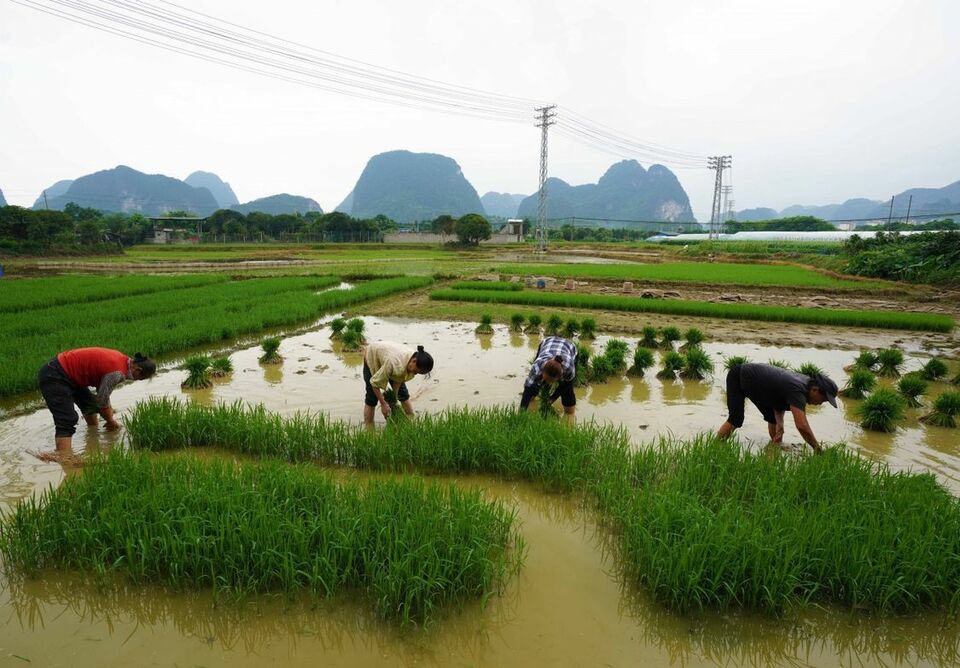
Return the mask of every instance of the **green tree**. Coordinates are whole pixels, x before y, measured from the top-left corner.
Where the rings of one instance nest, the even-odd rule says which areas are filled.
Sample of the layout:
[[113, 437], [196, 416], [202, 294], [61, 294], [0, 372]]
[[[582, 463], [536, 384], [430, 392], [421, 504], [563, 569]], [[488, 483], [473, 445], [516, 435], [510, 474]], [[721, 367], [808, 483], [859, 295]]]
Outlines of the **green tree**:
[[77, 235], [81, 244], [86, 245], [92, 245], [101, 242], [101, 229], [97, 222], [93, 220], [84, 220], [77, 225]]
[[480, 241], [485, 240], [490, 238], [492, 233], [491, 226], [484, 216], [477, 214], [466, 214], [456, 221], [455, 232], [460, 242], [466, 245], [478, 245]]
[[435, 234], [446, 235], [450, 235], [454, 234], [455, 228], [457, 221], [454, 217], [445, 214], [437, 217], [431, 223], [431, 232]]

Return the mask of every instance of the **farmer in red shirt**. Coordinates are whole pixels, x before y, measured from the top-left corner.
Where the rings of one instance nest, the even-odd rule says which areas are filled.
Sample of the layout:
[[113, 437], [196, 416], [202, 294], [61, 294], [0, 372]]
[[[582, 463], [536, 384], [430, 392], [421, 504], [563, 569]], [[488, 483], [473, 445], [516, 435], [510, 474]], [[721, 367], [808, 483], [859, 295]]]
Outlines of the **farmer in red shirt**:
[[[96, 428], [99, 422], [97, 413], [106, 420], [105, 428], [110, 431], [119, 429], [120, 425], [115, 419], [109, 398], [114, 388], [124, 380], [139, 380], [151, 377], [156, 372], [156, 365], [154, 361], [138, 353], [132, 358], [116, 350], [92, 347], [65, 351], [46, 363], [38, 372], [38, 385], [46, 403], [53, 416], [56, 429], [56, 452], [69, 452], [78, 419], [74, 404], [78, 405], [88, 426]], [[96, 393], [90, 391], [90, 387], [96, 388]]]

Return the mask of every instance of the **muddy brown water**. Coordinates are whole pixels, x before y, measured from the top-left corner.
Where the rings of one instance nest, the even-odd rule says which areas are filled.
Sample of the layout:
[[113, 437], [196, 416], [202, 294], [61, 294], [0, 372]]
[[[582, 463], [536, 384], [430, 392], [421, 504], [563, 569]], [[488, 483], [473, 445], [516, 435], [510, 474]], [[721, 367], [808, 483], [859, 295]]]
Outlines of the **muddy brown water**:
[[[672, 665], [946, 665], [960, 663], [959, 626], [939, 615], [883, 620], [856, 617], [841, 611], [808, 610], [775, 620], [743, 614], [674, 615], [627, 587], [618, 579], [613, 538], [575, 498], [544, 494], [534, 485], [504, 482], [480, 476], [456, 479], [457, 484], [482, 487], [487, 495], [515, 508], [528, 553], [522, 572], [484, 609], [474, 603], [425, 629], [408, 633], [371, 618], [362, 604], [348, 599], [321, 603], [264, 596], [225, 606], [207, 593], [173, 593], [149, 587], [105, 591], [70, 573], [47, 573], [35, 580], [0, 580], [0, 661], [7, 665], [114, 665], [201, 665], [326, 664], [346, 666], [390, 665], [575, 666]], [[114, 404], [121, 414], [142, 398], [164, 394], [204, 403], [239, 400], [260, 403], [277, 412], [323, 411], [338, 419], [360, 422], [363, 396], [360, 353], [343, 353], [322, 328], [282, 340], [282, 365], [260, 366], [256, 346], [231, 353], [235, 371], [208, 390], [182, 391], [179, 385], [186, 373], [175, 368], [116, 390]], [[841, 385], [855, 352], [708, 341], [705, 345], [718, 369], [707, 381], [659, 381], [650, 370], [644, 379], [622, 378], [578, 390], [578, 420], [608, 421], [623, 425], [639, 448], [658, 436], [686, 437], [715, 429], [725, 418], [723, 356], [744, 355], [755, 361], [816, 362]], [[496, 326], [493, 336], [476, 336], [473, 324], [372, 318], [366, 318], [368, 338], [424, 345], [438, 362], [430, 378], [419, 377], [408, 385], [417, 411], [436, 412], [452, 406], [516, 403], [539, 339]], [[856, 424], [855, 403], [842, 401], [839, 411], [827, 406], [811, 409], [811, 424], [821, 441], [846, 441], [850, 447], [893, 468], [930, 471], [954, 493], [960, 493], [960, 441], [958, 431], [921, 425], [915, 409], [893, 434], [866, 433]], [[0, 420], [0, 508], [7, 510], [17, 501], [78, 471], [74, 465], [41, 463], [27, 451], [47, 449], [52, 441], [52, 419], [44, 409]], [[758, 412], [748, 404], [746, 424], [739, 434], [745, 448], [766, 448], [766, 428]], [[77, 454], [110, 448], [123, 437], [80, 428], [74, 442]], [[799, 452], [801, 440], [788, 416], [785, 440]], [[919, 367], [925, 359], [917, 349], [907, 355], [907, 371]], [[599, 352], [608, 337], [602, 336], [591, 347]], [[933, 394], [949, 386], [934, 382]]]

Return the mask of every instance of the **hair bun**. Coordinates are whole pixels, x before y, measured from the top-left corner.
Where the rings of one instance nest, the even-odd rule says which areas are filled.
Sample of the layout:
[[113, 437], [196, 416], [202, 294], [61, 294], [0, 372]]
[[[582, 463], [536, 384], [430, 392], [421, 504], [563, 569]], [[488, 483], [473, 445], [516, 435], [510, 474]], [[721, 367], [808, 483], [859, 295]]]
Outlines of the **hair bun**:
[[417, 347], [417, 351], [420, 352], [424, 352], [424, 348], [422, 345], [418, 345]]
[[138, 361], [144, 359], [144, 357], [141, 352], [136, 352], [133, 359]]

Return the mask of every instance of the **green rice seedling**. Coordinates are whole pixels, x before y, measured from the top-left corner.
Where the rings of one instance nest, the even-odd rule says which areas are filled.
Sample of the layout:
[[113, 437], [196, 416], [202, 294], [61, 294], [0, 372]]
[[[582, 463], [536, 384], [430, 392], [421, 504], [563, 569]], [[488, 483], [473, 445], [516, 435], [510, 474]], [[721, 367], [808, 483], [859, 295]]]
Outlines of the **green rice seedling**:
[[583, 319], [580, 324], [580, 338], [586, 340], [592, 340], [596, 338], [596, 329], [597, 325], [595, 319], [587, 317]]
[[792, 370], [788, 362], [782, 360], [774, 359], [769, 359], [767, 363], [772, 366], [778, 367], [787, 370]]
[[735, 366], [744, 364], [749, 362], [748, 358], [744, 356], [735, 355], [724, 358], [724, 367], [728, 370]]
[[533, 334], [539, 334], [542, 321], [542, 317], [538, 314], [530, 314], [527, 318], [527, 326], [525, 332]]
[[685, 336], [685, 342], [681, 349], [686, 349], [698, 346], [706, 340], [706, 337], [702, 331], [696, 328], [691, 328], [686, 331]]
[[355, 330], [347, 328], [344, 332], [341, 339], [341, 350], [345, 352], [355, 352], [361, 349], [363, 342], [361, 335]]
[[480, 324], [476, 327], [475, 332], [478, 334], [492, 334], [494, 331], [492, 325], [493, 317], [489, 314], [482, 314], [480, 318]]
[[599, 383], [603, 383], [613, 376], [617, 373], [612, 360], [605, 354], [594, 356], [592, 360], [590, 378], [592, 382]]
[[654, 355], [652, 351], [639, 345], [634, 351], [633, 364], [628, 370], [628, 374], [634, 376], [643, 376], [646, 370], [655, 365]]
[[629, 349], [629, 345], [626, 341], [618, 339], [610, 339], [607, 343], [603, 354], [610, 362], [611, 366], [616, 373], [621, 374], [627, 370], [627, 364], [626, 360]]
[[590, 383], [591, 376], [590, 367], [591, 351], [588, 347], [578, 343], [577, 346], [577, 355], [575, 363], [576, 386], [584, 386]]
[[570, 339], [574, 338], [578, 332], [580, 328], [580, 323], [578, 320], [570, 318], [572, 319], [568, 319], [564, 326], [563, 333], [564, 337]]
[[857, 408], [857, 412], [861, 420], [861, 426], [865, 429], [884, 432], [891, 432], [895, 430], [895, 422], [904, 418], [906, 414], [906, 400], [895, 391], [887, 388], [880, 388], [869, 395]]
[[539, 401], [539, 408], [538, 413], [543, 418], [559, 418], [558, 414], [553, 405], [552, 395], [556, 386], [554, 384], [542, 383], [540, 388], [538, 397]]
[[958, 419], [960, 416], [960, 391], [949, 390], [942, 393], [934, 400], [932, 412], [919, 418], [924, 423], [942, 427], [956, 428]]
[[336, 317], [330, 323], [331, 332], [330, 339], [340, 339], [343, 332], [347, 325], [347, 320], [341, 317]]
[[545, 326], [545, 334], [553, 336], [559, 335], [561, 329], [564, 323], [563, 317], [557, 314], [552, 314], [548, 319]]
[[210, 372], [211, 377], [223, 377], [233, 372], [233, 366], [229, 356], [222, 356], [211, 359]]
[[840, 390], [839, 395], [846, 398], [855, 399], [864, 399], [869, 392], [873, 391], [877, 382], [876, 376], [869, 370], [862, 368], [857, 368], [852, 371], [844, 388]]
[[460, 281], [451, 285], [451, 289], [458, 290], [480, 290], [503, 291], [519, 291], [523, 289], [523, 284], [519, 282], [499, 281]]
[[878, 366], [879, 360], [876, 352], [869, 350], [861, 350], [852, 365], [845, 367], [845, 370], [850, 371], [857, 369], [862, 369], [875, 372]]
[[430, 294], [430, 299], [466, 302], [517, 304], [584, 309], [599, 309], [631, 312], [660, 313], [681, 316], [709, 317], [739, 320], [754, 320], [772, 322], [790, 322], [836, 326], [846, 326], [923, 331], [950, 332], [955, 326], [954, 318], [945, 315], [899, 311], [848, 310], [750, 304], [703, 302], [688, 300], [656, 299], [610, 295], [549, 292], [502, 292], [482, 290], [437, 290]]
[[209, 388], [212, 384], [210, 371], [211, 361], [208, 356], [198, 355], [194, 355], [186, 359], [184, 363], [184, 367], [188, 372], [188, 376], [180, 386], [184, 388], [195, 389]]
[[511, 331], [518, 332], [523, 331], [523, 326], [525, 319], [524, 315], [519, 313], [515, 313], [511, 315], [510, 322], [510, 327]]
[[698, 347], [693, 347], [688, 349], [684, 357], [684, 364], [680, 372], [681, 376], [688, 379], [697, 380], [701, 380], [714, 371], [714, 364], [706, 351]]
[[922, 377], [916, 374], [906, 374], [897, 382], [897, 390], [901, 396], [905, 399], [907, 406], [915, 408], [921, 406], [921, 402], [919, 398], [927, 392], [928, 384], [924, 381]]
[[661, 339], [660, 344], [661, 347], [667, 349], [672, 349], [674, 342], [681, 340], [681, 332], [677, 327], [669, 326], [661, 329], [660, 332]]
[[659, 347], [659, 343], [657, 339], [657, 331], [655, 327], [651, 326], [644, 326], [642, 329], [641, 339], [639, 345], [644, 347], [653, 349]]
[[877, 354], [878, 364], [878, 373], [881, 376], [894, 377], [900, 377], [900, 370], [904, 362], [903, 352], [895, 348], [881, 349]]
[[346, 328], [349, 330], [355, 331], [360, 337], [361, 341], [364, 342], [365, 340], [364, 334], [365, 326], [365, 322], [360, 318], [355, 318], [350, 319], [347, 323]]
[[920, 374], [923, 379], [932, 381], [939, 380], [947, 376], [949, 370], [946, 364], [941, 359], [934, 357], [927, 361], [921, 369]]
[[389, 421], [405, 420], [409, 418], [399, 402], [396, 392], [391, 388], [389, 388], [383, 392], [384, 401], [386, 401], [391, 410]]
[[664, 353], [661, 360], [662, 364], [661, 370], [657, 373], [656, 378], [663, 380], [675, 380], [677, 373], [683, 369], [685, 363], [685, 359], [683, 355], [675, 351], [669, 351]]
[[819, 375], [823, 373], [822, 369], [814, 363], [808, 362], [800, 365], [797, 369], [798, 373], [805, 375], [809, 377], [813, 377]]
[[278, 352], [281, 341], [279, 337], [267, 337], [262, 340], [261, 345], [263, 353], [259, 358], [260, 363], [267, 364], [278, 364], [282, 362], [283, 358]]
[[0, 527], [0, 550], [6, 567], [29, 574], [44, 570], [87, 572], [95, 576], [110, 570], [132, 585], [161, 585], [176, 589], [205, 588], [236, 595], [276, 592], [317, 597], [356, 596], [381, 618], [404, 625], [423, 624], [473, 601], [482, 601], [502, 587], [521, 565], [523, 545], [514, 526], [514, 513], [498, 502], [485, 501], [480, 490], [469, 491], [412, 478], [396, 480], [339, 480], [312, 467], [293, 467], [277, 462], [242, 463], [154, 457], [115, 450], [61, 485], [19, 505]]

